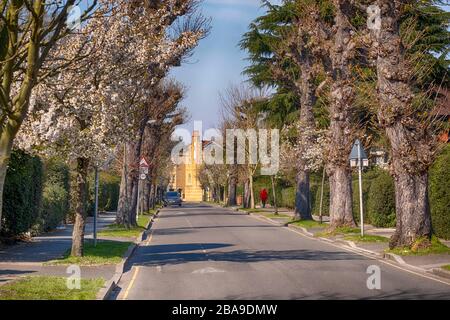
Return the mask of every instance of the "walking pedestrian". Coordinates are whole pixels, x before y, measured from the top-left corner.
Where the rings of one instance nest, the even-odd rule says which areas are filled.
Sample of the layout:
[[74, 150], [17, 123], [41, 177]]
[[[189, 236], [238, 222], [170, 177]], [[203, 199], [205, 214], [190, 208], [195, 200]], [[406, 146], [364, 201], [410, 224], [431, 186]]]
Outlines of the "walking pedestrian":
[[268, 197], [268, 193], [266, 189], [265, 188], [261, 190], [260, 194], [260, 198], [262, 202], [262, 207], [265, 208]]

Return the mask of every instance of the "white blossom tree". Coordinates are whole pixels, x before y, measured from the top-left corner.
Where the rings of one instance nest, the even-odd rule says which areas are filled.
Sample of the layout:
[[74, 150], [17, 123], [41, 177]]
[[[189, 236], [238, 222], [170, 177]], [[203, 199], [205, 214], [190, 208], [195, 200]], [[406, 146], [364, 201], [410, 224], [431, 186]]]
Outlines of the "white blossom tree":
[[73, 233], [72, 256], [83, 256], [83, 247], [87, 197], [86, 184], [89, 165], [99, 161], [119, 143], [136, 134], [140, 118], [131, 116], [137, 114], [149, 95], [149, 88], [156, 84], [169, 67], [178, 60], [181, 55], [195, 45], [201, 34], [192, 32], [183, 34], [172, 40], [161, 27], [167, 20], [173, 10], [180, 10], [175, 5], [178, 1], [165, 1], [157, 8], [136, 5], [138, 1], [133, 2], [105, 0], [99, 2], [100, 10], [104, 13], [83, 26], [79, 32], [68, 37], [52, 54], [52, 61], [48, 63], [49, 67], [59, 58], [78, 54], [82, 43], [85, 58], [55, 77], [49, 77], [36, 88], [33, 98], [34, 102], [29, 115], [29, 119], [22, 130], [19, 145], [42, 153], [56, 153], [66, 156], [67, 160], [76, 162], [76, 213]]
[[[0, 2], [0, 153], [0, 228], [1, 224], [2, 203], [4, 182], [14, 140], [26, 116], [29, 112], [29, 104], [33, 88], [45, 77], [62, 71], [76, 60], [79, 56], [72, 56], [73, 59], [59, 59], [50, 66], [44, 67], [53, 48], [66, 37], [72, 33], [71, 24], [67, 24], [67, 18], [73, 8], [78, 9], [75, 24], [83, 24], [96, 10], [97, 0], [5, 0]], [[84, 10], [80, 10], [83, 3]]]

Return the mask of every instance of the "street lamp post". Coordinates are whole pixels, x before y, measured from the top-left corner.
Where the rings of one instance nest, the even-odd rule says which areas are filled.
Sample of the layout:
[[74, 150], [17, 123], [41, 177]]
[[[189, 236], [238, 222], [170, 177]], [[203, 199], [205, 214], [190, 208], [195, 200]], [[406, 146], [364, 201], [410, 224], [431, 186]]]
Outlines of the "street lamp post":
[[98, 207], [98, 203], [99, 183], [99, 177], [98, 166], [95, 166], [95, 196], [94, 215], [94, 230], [93, 234], [94, 240], [94, 246], [98, 245], [97, 244], [97, 225]]
[[362, 178], [362, 171], [363, 167], [368, 167], [368, 160], [367, 155], [362, 146], [362, 145], [358, 138], [354, 143], [350, 157], [350, 163], [352, 167], [358, 167], [359, 185], [359, 194], [360, 212], [360, 216], [361, 236], [364, 237], [364, 220], [363, 201]]

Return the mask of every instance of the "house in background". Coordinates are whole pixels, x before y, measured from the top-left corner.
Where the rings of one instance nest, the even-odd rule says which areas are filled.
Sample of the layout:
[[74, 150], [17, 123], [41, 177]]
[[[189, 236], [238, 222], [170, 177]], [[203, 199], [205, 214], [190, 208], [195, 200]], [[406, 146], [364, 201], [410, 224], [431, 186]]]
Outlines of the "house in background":
[[388, 169], [389, 163], [389, 157], [388, 153], [384, 150], [380, 148], [372, 148], [369, 152], [369, 158], [370, 163], [376, 166], [380, 167], [384, 169]]
[[198, 171], [200, 166], [197, 162], [197, 159], [202, 156], [202, 150], [204, 143], [201, 139], [198, 131], [194, 131], [192, 135], [192, 141], [188, 148], [189, 152], [182, 155], [187, 161], [183, 161], [183, 164], [175, 165], [172, 171], [170, 184], [168, 189], [180, 192], [183, 200], [188, 201], [198, 202], [203, 200], [203, 191], [198, 178]]

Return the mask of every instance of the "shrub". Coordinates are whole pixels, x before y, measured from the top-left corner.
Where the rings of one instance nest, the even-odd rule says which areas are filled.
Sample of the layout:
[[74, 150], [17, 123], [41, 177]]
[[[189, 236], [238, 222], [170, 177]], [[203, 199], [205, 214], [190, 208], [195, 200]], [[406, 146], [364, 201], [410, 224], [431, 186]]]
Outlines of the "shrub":
[[295, 208], [295, 188], [293, 187], [287, 187], [289, 188], [284, 188], [281, 192], [281, 194], [280, 207], [284, 207], [292, 209]]
[[49, 231], [57, 227], [59, 223], [65, 220], [69, 210], [70, 174], [68, 166], [61, 162], [54, 160], [49, 160], [45, 166], [45, 180], [43, 192], [43, 208], [40, 217], [40, 223], [39, 227], [40, 231]]
[[20, 150], [14, 150], [11, 155], [10, 162], [7, 171], [5, 181], [3, 197], [3, 210], [2, 233], [8, 236], [14, 236], [22, 234], [29, 231], [36, 222], [38, 220], [42, 206], [42, 195], [43, 173], [42, 162], [38, 157], [34, 157]]
[[[386, 172], [382, 169], [376, 167], [370, 169], [363, 172], [362, 177], [363, 204], [363, 208], [365, 223], [371, 223], [370, 218], [368, 214], [368, 204], [370, 192], [370, 187], [374, 179], [378, 177], [381, 173], [382, 174]], [[360, 222], [360, 214], [359, 191], [359, 178], [357, 172], [353, 174], [352, 180], [352, 184], [353, 206], [352, 208], [355, 221], [358, 223]]]
[[429, 182], [430, 184], [430, 204], [433, 229], [436, 235], [441, 238], [450, 239], [450, 189], [449, 185], [450, 177], [450, 145], [447, 145], [446, 147], [434, 163], [430, 170]]
[[[100, 172], [99, 177], [99, 195], [98, 199], [99, 211], [116, 211], [118, 203], [120, 188], [120, 182], [121, 178], [117, 175], [113, 173], [109, 172]], [[94, 211], [95, 201], [95, 178], [93, 173], [89, 178], [89, 191], [90, 197], [89, 204], [88, 208], [89, 214], [93, 215]]]
[[[322, 211], [322, 215], [327, 216], [329, 215], [330, 197], [330, 188], [328, 179], [326, 179], [325, 182], [323, 192], [323, 200]], [[319, 184], [316, 189], [314, 200], [312, 203], [312, 214], [315, 215], [319, 215], [320, 213], [320, 207], [321, 189], [321, 184]]]
[[101, 172], [100, 176], [99, 195], [99, 210], [104, 211], [116, 211], [117, 209], [118, 201], [119, 197], [120, 185], [121, 178], [113, 173], [105, 172]]
[[394, 227], [396, 218], [395, 211], [395, 195], [393, 179], [388, 172], [380, 169], [379, 175], [373, 179], [370, 186], [367, 204], [367, 214], [372, 225], [379, 227]]

